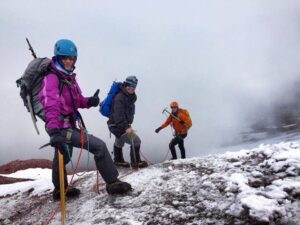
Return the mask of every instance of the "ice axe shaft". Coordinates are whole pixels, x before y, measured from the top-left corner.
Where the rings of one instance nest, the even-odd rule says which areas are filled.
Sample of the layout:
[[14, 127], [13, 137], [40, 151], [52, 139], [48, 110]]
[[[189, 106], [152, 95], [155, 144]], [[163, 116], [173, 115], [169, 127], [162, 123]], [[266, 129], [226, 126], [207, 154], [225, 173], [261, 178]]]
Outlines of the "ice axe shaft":
[[131, 141], [131, 145], [133, 153], [134, 161], [135, 162], [137, 163], [137, 167], [138, 169], [138, 164], [135, 150], [134, 142], [133, 138], [134, 140], [133, 136], [130, 137]]
[[180, 121], [180, 119], [173, 114], [166, 109], [168, 108], [165, 108], [162, 112], [162, 113], [166, 112], [172, 117], [178, 121]]
[[56, 151], [58, 152], [59, 172], [60, 188], [60, 197], [61, 215], [61, 221], [62, 225], [66, 224], [65, 223], [66, 214], [65, 207], [65, 192], [64, 177], [64, 173], [63, 162], [64, 164], [63, 156], [60, 152], [60, 150]]
[[31, 52], [33, 57], [36, 58], [37, 58], [37, 57], [36, 53], [35, 53], [33, 48], [30, 43], [28, 38], [26, 38], [26, 41], [29, 47], [29, 49]]

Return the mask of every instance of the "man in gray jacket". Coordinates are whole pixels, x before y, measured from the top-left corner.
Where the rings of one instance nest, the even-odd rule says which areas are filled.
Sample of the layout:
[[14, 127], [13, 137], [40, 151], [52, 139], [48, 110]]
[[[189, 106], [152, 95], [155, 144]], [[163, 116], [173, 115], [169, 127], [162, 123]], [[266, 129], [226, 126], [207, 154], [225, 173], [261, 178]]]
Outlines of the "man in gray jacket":
[[135, 133], [131, 125], [132, 125], [134, 119], [135, 109], [135, 103], [137, 99], [135, 92], [138, 80], [135, 76], [128, 76], [124, 82], [120, 84], [118, 93], [114, 97], [112, 104], [110, 118], [109, 116], [108, 125], [109, 129], [116, 137], [114, 145], [114, 161], [115, 165], [125, 167], [129, 167], [129, 163], [124, 160], [123, 155], [122, 149], [125, 143], [131, 145], [130, 156], [131, 162], [131, 166], [135, 168], [139, 168], [146, 167], [147, 163], [141, 160], [140, 155], [140, 149], [141, 141], [139, 137]]

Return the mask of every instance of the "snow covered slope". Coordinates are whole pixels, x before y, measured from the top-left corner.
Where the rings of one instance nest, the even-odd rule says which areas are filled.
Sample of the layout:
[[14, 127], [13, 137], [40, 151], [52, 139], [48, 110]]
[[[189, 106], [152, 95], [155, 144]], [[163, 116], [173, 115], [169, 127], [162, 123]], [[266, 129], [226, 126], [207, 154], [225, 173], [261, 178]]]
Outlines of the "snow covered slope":
[[[67, 217], [66, 224], [86, 225], [91, 224], [126, 224], [131, 225], [146, 224], [150, 225], [159, 224], [278, 224], [300, 224], [300, 142], [283, 142], [278, 144], [262, 145], [250, 150], [241, 150], [237, 152], [228, 152], [222, 155], [210, 155], [206, 157], [172, 161], [168, 161], [131, 173], [122, 179], [131, 183], [134, 189], [129, 195], [116, 197], [108, 196], [101, 181], [99, 195], [94, 191], [96, 176], [96, 172], [90, 172], [81, 177], [77, 177], [75, 184], [83, 192], [79, 199], [67, 201]], [[46, 224], [55, 210], [59, 207], [59, 203], [51, 201], [51, 187], [50, 169], [27, 169], [6, 176], [15, 177], [30, 178], [36, 180], [5, 185], [0, 185], [0, 224]], [[58, 211], [49, 224], [60, 224], [60, 213]], [[127, 173], [123, 170], [121, 174]]]

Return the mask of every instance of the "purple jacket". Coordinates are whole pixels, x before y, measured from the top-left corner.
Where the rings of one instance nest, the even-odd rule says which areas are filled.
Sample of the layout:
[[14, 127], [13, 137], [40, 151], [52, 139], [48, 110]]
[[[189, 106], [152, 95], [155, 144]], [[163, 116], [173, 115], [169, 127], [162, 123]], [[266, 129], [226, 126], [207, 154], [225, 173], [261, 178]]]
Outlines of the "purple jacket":
[[[68, 121], [63, 119], [64, 116], [70, 116], [79, 108], [89, 108], [89, 107], [87, 102], [89, 98], [83, 97], [79, 86], [76, 80], [76, 74], [71, 75], [67, 75], [57, 69], [55, 65], [53, 59], [51, 65], [52, 69], [56, 71], [56, 74], [50, 73], [46, 75], [42, 82], [41, 89], [38, 95], [39, 100], [43, 106], [46, 129], [60, 128], [69, 128], [73, 125]], [[67, 84], [62, 85], [61, 94], [60, 96], [59, 83], [59, 79], [57, 74], [71, 83], [67, 86]], [[70, 91], [72, 93], [73, 101], [70, 95]]]

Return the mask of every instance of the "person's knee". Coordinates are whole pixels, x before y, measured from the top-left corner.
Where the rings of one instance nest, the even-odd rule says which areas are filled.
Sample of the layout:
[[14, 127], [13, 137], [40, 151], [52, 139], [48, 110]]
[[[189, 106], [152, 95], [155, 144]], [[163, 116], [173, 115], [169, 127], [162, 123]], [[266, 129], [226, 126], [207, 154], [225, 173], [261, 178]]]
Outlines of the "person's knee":
[[174, 144], [172, 141], [169, 143], [169, 149], [173, 149], [175, 145]]
[[95, 157], [100, 158], [104, 157], [105, 154], [108, 154], [108, 150], [106, 145], [103, 141], [99, 141], [99, 143], [98, 141], [96, 145], [95, 143], [94, 150], [94, 155]]
[[123, 140], [120, 138], [116, 138], [114, 143], [114, 147], [115, 146], [118, 148], [123, 148], [124, 144], [125, 144], [124, 140]]
[[114, 143], [114, 145], [117, 149], [118, 148], [122, 149], [124, 146], [124, 142], [123, 144], [119, 143]]
[[184, 146], [184, 142], [183, 141], [179, 141], [181, 142], [178, 142], [179, 147], [180, 146]]

